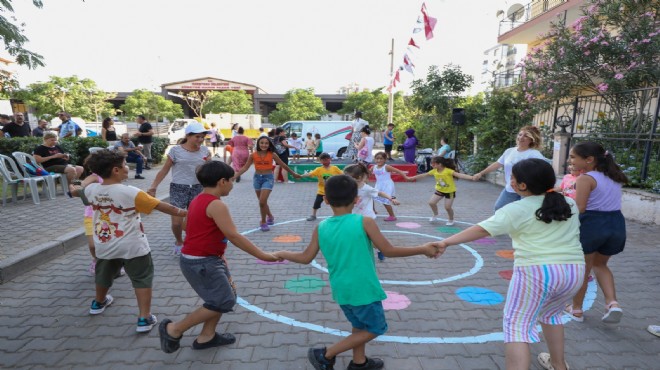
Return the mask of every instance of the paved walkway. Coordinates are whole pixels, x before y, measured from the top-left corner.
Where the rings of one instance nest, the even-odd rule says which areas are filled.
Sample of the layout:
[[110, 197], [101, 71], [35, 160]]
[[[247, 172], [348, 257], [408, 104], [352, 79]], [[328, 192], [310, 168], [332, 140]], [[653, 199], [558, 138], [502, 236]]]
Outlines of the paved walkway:
[[[135, 333], [137, 306], [128, 278], [119, 278], [111, 291], [116, 301], [103, 315], [89, 316], [88, 311], [93, 294], [93, 279], [86, 271], [90, 258], [84, 243], [78, 243], [78, 247], [0, 285], [0, 368], [44, 368], [235, 369], [311, 369], [306, 359], [307, 347], [336, 343], [339, 332], [351, 330], [337, 305], [331, 299], [324, 259], [319, 255], [314, 266], [288, 264], [264, 265], [231, 245], [226, 254], [241, 298], [233, 313], [225, 314], [217, 330], [235, 333], [238, 342], [223, 348], [195, 352], [190, 347], [199, 327], [184, 335], [181, 350], [171, 355], [160, 352], [157, 330], [141, 335]], [[506, 271], [511, 269], [512, 261], [507, 258], [511, 240], [499, 236], [451, 249], [437, 261], [419, 257], [388, 259], [377, 266], [389, 296], [387, 316], [390, 331], [368, 346], [368, 355], [384, 358], [387, 369], [504, 369], [503, 345], [501, 339], [502, 302], [507, 288]], [[593, 306], [586, 313], [586, 323], [569, 323], [566, 327], [568, 361], [573, 369], [655, 369], [660, 361], [660, 340], [644, 331], [647, 325], [660, 323], [657, 300], [660, 295], [660, 253], [657, 228], [629, 222], [627, 251], [611, 261], [625, 315], [620, 325], [608, 326], [599, 321], [603, 311], [602, 294], [592, 295]], [[305, 221], [315, 197], [316, 183], [277, 184], [270, 203], [278, 224], [268, 233], [258, 231], [257, 205], [248, 172], [226, 200], [231, 207], [236, 225], [264, 250], [303, 249], [309, 240], [314, 223]], [[459, 181], [455, 209], [458, 222], [455, 229], [428, 223], [427, 199], [434, 184], [428, 179], [415, 183], [397, 184], [398, 197], [403, 204], [395, 209], [400, 220], [396, 223], [377, 222], [394, 244], [409, 245], [444, 237], [488, 216], [500, 188], [490, 184]], [[172, 240], [168, 216], [157, 212], [144, 218], [156, 268], [152, 311], [161, 320], [167, 317], [178, 321], [201, 303], [180, 273], [176, 258], [170, 255]], [[18, 230], [45, 222], [53, 224], [53, 230], [76, 229], [81, 222], [82, 204], [59, 196], [57, 201], [44, 201], [39, 208], [26, 203], [2, 209], [3, 226], [11, 222], [12, 228], [3, 228], [2, 249], [36, 243], [23, 238]], [[346, 368], [350, 354], [339, 355], [336, 369]], [[545, 343], [531, 345], [533, 355], [546, 350]], [[319, 216], [330, 216], [330, 208], [323, 206]], [[17, 221], [18, 213], [32, 215]], [[63, 234], [52, 231], [50, 239]], [[141, 180], [146, 188], [151, 180]], [[534, 361], [531, 369], [540, 369]]]

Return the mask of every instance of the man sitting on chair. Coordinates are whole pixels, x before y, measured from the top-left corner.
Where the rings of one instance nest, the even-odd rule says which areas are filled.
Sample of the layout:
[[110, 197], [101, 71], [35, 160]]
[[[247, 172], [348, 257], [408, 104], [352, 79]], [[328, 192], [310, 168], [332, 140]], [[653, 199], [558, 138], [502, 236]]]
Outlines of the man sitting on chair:
[[83, 167], [69, 164], [70, 157], [58, 144], [58, 134], [53, 131], [48, 131], [44, 133], [43, 140], [43, 144], [36, 147], [33, 153], [34, 159], [47, 171], [66, 175], [69, 185], [80, 177], [83, 171]]
[[145, 179], [141, 175], [143, 168], [145, 158], [139, 149], [130, 139], [128, 133], [121, 134], [121, 140], [115, 143], [114, 148], [116, 150], [120, 150], [126, 153], [126, 162], [131, 163], [136, 163], [136, 172], [135, 179]]

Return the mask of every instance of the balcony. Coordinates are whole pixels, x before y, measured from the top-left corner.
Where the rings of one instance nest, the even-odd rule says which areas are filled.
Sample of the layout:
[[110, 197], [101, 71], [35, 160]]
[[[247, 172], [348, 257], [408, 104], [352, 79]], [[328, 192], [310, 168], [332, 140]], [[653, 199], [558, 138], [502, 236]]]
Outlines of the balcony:
[[499, 32], [498, 43], [515, 44], [527, 44], [534, 43], [539, 37], [539, 35], [548, 31], [550, 27], [550, 22], [563, 21], [568, 25], [581, 15], [581, 7], [587, 0], [534, 0], [523, 7], [516, 8], [516, 4], [503, 14], [499, 26]]
[[506, 88], [517, 84], [521, 82], [521, 77], [522, 69], [520, 68], [516, 68], [511, 70], [507, 70], [506, 72], [498, 73], [493, 74], [493, 89]]

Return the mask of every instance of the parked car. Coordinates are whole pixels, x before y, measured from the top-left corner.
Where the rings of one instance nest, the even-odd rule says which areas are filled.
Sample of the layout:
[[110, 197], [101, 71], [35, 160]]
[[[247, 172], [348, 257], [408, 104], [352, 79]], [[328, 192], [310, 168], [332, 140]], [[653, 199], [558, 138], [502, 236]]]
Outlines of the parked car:
[[319, 132], [323, 145], [323, 151], [327, 153], [333, 153], [338, 157], [342, 157], [346, 150], [349, 142], [345, 136], [352, 131], [352, 121], [288, 121], [281, 126], [285, 131], [288, 138], [292, 133], [296, 133], [298, 137], [303, 139], [303, 146], [301, 151], [301, 155], [307, 155], [307, 151], [305, 148], [305, 142], [307, 138], [308, 131], [314, 135]]

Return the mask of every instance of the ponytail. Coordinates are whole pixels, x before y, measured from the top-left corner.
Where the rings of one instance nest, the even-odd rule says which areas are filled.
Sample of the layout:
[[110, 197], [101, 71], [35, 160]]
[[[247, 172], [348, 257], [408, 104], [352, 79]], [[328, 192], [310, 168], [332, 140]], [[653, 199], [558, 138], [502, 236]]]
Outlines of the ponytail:
[[612, 154], [604, 149], [601, 145], [595, 142], [585, 141], [586, 142], [581, 142], [572, 147], [572, 151], [580, 157], [582, 158], [593, 157], [596, 162], [595, 170], [602, 173], [614, 181], [620, 183], [625, 184], [629, 182], [627, 177], [616, 163]]

